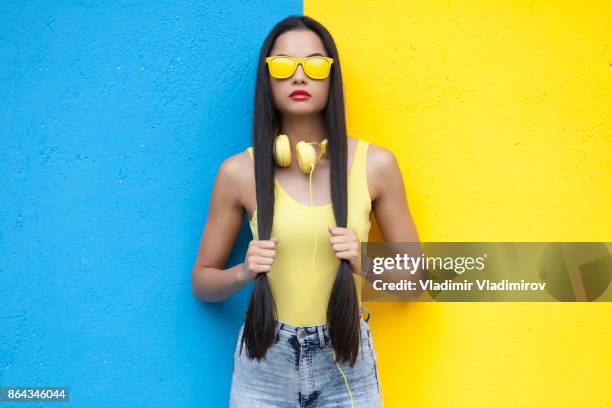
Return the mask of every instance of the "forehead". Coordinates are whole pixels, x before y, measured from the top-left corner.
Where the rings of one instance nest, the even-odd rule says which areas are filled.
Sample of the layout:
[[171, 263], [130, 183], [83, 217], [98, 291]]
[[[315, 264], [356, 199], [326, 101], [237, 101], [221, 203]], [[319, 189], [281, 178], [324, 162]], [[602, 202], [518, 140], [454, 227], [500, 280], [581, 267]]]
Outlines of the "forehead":
[[271, 55], [278, 54], [283, 54], [293, 56], [299, 58], [305, 57], [314, 53], [319, 53], [325, 56], [328, 56], [323, 43], [319, 36], [311, 30], [290, 30], [279, 35], [276, 39], [270, 53]]

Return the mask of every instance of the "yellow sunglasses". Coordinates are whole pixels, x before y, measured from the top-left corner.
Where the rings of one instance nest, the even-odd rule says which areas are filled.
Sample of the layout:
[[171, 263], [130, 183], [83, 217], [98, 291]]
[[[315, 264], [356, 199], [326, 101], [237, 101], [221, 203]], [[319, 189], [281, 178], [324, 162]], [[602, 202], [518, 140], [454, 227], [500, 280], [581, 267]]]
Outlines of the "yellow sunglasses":
[[295, 72], [299, 64], [301, 64], [306, 75], [313, 79], [325, 79], [329, 74], [334, 61], [332, 57], [318, 56], [312, 56], [304, 58], [297, 58], [281, 55], [283, 56], [270, 56], [265, 59], [271, 76], [278, 79], [285, 79], [291, 77]]

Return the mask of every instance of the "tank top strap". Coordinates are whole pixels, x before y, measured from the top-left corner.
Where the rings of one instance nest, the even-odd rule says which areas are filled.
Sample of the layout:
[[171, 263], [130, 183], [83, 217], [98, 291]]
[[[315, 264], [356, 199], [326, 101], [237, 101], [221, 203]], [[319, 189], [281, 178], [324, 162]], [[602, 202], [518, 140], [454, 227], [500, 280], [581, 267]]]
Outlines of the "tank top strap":
[[248, 153], [252, 160], [254, 160], [253, 152], [253, 148], [254, 147], [250, 146], [246, 149]]
[[354, 162], [350, 165], [352, 166], [350, 174], [349, 187], [355, 195], [355, 196], [368, 201], [370, 197], [368, 188], [367, 177], [367, 153], [370, 143], [364, 139], [360, 139], [356, 147]]
[[369, 142], [363, 139], [358, 139], [359, 141], [356, 147], [355, 157], [356, 163], [355, 161], [356, 166], [355, 171], [356, 169], [360, 177], [363, 176], [363, 171], [365, 171], [366, 163], [366, 159]]

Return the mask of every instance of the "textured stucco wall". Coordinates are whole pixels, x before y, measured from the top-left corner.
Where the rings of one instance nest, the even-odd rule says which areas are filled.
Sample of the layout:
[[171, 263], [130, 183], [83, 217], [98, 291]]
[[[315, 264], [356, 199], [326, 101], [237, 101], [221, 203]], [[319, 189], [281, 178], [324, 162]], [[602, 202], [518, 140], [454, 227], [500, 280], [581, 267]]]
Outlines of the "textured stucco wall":
[[[404, 1], [366, 2], [305, 0], [304, 13], [318, 19], [330, 29], [339, 47], [346, 87], [349, 132], [395, 151], [404, 175], [408, 199], [423, 241], [612, 241], [612, 101], [612, 8], [609, 2], [447, 1]], [[379, 358], [384, 396], [388, 407], [612, 407], [611, 390], [612, 332], [610, 328], [612, 304], [506, 303], [367, 304], [374, 314], [371, 322]], [[381, 238], [375, 231], [370, 239]]]
[[[261, 42], [275, 23], [289, 14], [302, 13], [302, 2], [291, 1], [258, 3], [222, 1], [160, 2], [151, 1], [107, 2], [30, 2], [4, 1], [0, 3], [0, 172], [2, 195], [0, 210], [0, 385], [71, 386], [74, 407], [227, 407], [235, 337], [250, 293], [250, 285], [224, 304], [201, 304], [191, 295], [191, 269], [206, 216], [214, 176], [222, 159], [250, 145], [254, 73]], [[241, 262], [250, 235], [246, 222], [231, 263]]]
[[[393, 149], [400, 161], [412, 210], [423, 240], [610, 240], [611, 176], [611, 57], [610, 6], [605, 2], [532, 3], [528, 2], [320, 2], [129, 2], [101, 4], [97, 2], [1, 2], [0, 7], [0, 97], [0, 177], [3, 194], [0, 210], [0, 385], [69, 385], [78, 407], [139, 406], [155, 407], [226, 406], [234, 337], [241, 321], [250, 286], [223, 304], [200, 304], [190, 295], [190, 268], [204, 222], [215, 172], [222, 159], [249, 145], [255, 59], [264, 36], [279, 18], [304, 11], [329, 27], [341, 50], [351, 133]], [[369, 304], [387, 407], [576, 407], [610, 406], [610, 304], [431, 304], [411, 305]], [[247, 225], [230, 263], [239, 262], [249, 235]]]

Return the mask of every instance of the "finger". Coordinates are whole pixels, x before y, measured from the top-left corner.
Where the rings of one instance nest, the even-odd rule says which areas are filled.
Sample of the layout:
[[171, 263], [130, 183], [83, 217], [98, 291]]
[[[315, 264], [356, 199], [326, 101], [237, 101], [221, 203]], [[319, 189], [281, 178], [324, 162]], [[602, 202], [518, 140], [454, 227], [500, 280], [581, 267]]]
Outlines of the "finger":
[[272, 264], [274, 260], [273, 258], [258, 256], [253, 256], [252, 258], [251, 256], [251, 261], [257, 265], [270, 265]]
[[328, 227], [328, 231], [332, 234], [335, 235], [339, 235], [346, 234], [348, 228], [346, 228], [334, 226], [329, 225]]
[[266, 257], [274, 257], [276, 254], [276, 250], [272, 249], [268, 249], [256, 247], [251, 250], [251, 254]]
[[336, 243], [338, 244], [333, 244], [332, 247], [335, 252], [344, 251], [349, 250], [350, 249], [347, 243]]
[[252, 270], [257, 267], [265, 266], [268, 267], [273, 264], [274, 259], [270, 258], [262, 257], [251, 255], [247, 258], [248, 269]]
[[345, 236], [354, 237], [356, 240], [358, 236], [354, 229], [349, 227], [345, 228], [339, 227], [334, 227], [330, 226], [329, 225], [328, 230], [329, 231], [331, 236]]
[[354, 252], [352, 251], [340, 251], [342, 252], [337, 252], [336, 255], [338, 258], [350, 260], [354, 258], [356, 256]]
[[254, 273], [266, 273], [270, 271], [271, 267], [268, 265], [256, 265], [250, 270]]
[[260, 240], [251, 242], [255, 242], [253, 245], [260, 248], [269, 248], [271, 249], [275, 247], [277, 243], [277, 241], [273, 240]]
[[353, 241], [355, 239], [353, 236], [349, 235], [337, 235], [335, 236], [331, 236], [330, 239], [331, 243], [340, 243]]
[[358, 245], [353, 241], [349, 241], [351, 242], [346, 242], [334, 244], [332, 244], [333, 249], [337, 252], [339, 251], [352, 250], [357, 251], [358, 247]]

